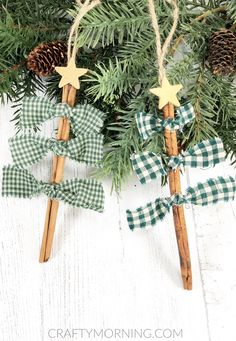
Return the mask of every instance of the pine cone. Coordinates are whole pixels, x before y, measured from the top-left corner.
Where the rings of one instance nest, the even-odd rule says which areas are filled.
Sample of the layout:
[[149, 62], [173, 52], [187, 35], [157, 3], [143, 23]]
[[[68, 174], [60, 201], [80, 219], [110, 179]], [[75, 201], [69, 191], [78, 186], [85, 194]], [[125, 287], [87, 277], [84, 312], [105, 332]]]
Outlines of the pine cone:
[[27, 59], [27, 69], [31, 71], [40, 76], [47, 76], [53, 72], [54, 72], [56, 66], [65, 66], [67, 61], [67, 46], [65, 42], [59, 41], [53, 41], [55, 42], [43, 43], [33, 49], [30, 53]]
[[212, 70], [213, 74], [220, 75], [231, 75], [234, 71], [234, 67], [236, 55], [236, 34], [229, 30], [226, 29], [222, 29], [213, 33], [211, 37], [209, 42], [208, 55], [208, 61]]

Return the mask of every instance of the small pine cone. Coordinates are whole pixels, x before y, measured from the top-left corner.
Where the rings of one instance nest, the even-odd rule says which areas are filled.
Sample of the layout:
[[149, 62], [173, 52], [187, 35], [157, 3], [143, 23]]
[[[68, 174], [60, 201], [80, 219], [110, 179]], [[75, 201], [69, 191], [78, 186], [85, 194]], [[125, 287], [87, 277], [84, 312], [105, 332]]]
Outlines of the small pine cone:
[[33, 49], [28, 56], [27, 61], [27, 69], [33, 72], [39, 76], [47, 76], [54, 72], [56, 66], [65, 66], [67, 62], [67, 43], [60, 41], [53, 41], [55, 42], [43, 43]]
[[213, 74], [220, 75], [229, 75], [233, 73], [235, 64], [236, 52], [236, 34], [229, 30], [225, 29], [222, 29], [213, 33], [210, 39], [208, 49], [208, 61], [212, 70]]

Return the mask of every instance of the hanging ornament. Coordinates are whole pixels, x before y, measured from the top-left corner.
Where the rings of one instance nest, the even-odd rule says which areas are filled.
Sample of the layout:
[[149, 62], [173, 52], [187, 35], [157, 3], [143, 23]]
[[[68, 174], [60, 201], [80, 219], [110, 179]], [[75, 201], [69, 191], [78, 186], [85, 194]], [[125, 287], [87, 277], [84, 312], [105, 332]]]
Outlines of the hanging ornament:
[[[46, 262], [50, 257], [58, 210], [59, 200], [76, 207], [81, 207], [102, 212], [104, 205], [104, 192], [101, 184], [94, 179], [73, 179], [62, 182], [66, 156], [78, 162], [84, 162], [89, 165], [97, 166], [101, 162], [103, 146], [103, 138], [100, 134], [100, 130], [103, 124], [104, 114], [92, 106], [79, 104], [75, 105], [76, 93], [80, 86], [79, 78], [89, 70], [76, 67], [75, 61], [77, 52], [76, 41], [78, 28], [83, 17], [96, 6], [100, 4], [100, 0], [86, 0], [82, 2], [77, 0], [80, 10], [71, 28], [67, 50], [68, 61], [66, 66], [55, 65], [55, 59], [50, 67], [49, 65], [52, 58], [61, 54], [57, 47], [65, 48], [60, 44], [50, 44], [50, 55], [45, 54], [48, 46], [42, 45], [33, 51], [28, 62], [29, 67], [40, 75], [46, 75], [55, 69], [62, 76], [59, 87], [63, 87], [62, 96], [62, 103], [53, 104], [43, 97], [27, 97], [23, 99], [22, 109], [19, 126], [23, 129], [31, 128], [51, 118], [60, 117], [56, 139], [47, 139], [29, 134], [19, 135], [9, 141], [13, 159], [16, 165], [4, 167], [3, 172], [2, 195], [7, 196], [14, 196], [22, 198], [29, 198], [42, 193], [49, 197], [46, 214], [44, 230], [40, 253], [39, 262]], [[51, 183], [46, 183], [39, 181], [27, 170], [22, 168], [40, 161], [49, 150], [54, 152]], [[70, 141], [70, 130], [75, 137]], [[72, 51], [72, 41], [74, 37], [74, 45]]]
[[184, 210], [184, 204], [189, 203], [202, 206], [223, 201], [234, 200], [236, 193], [236, 182], [234, 177], [211, 179], [204, 183], [200, 183], [195, 187], [189, 187], [184, 195], [181, 190], [180, 170], [183, 166], [204, 168], [208, 167], [212, 167], [225, 160], [225, 153], [222, 141], [218, 138], [209, 139], [201, 142], [184, 152], [179, 152], [177, 136], [177, 130], [180, 130], [191, 121], [195, 119], [194, 109], [190, 103], [181, 106], [176, 94], [182, 89], [182, 84], [175, 84], [171, 85], [167, 78], [164, 61], [177, 26], [179, 13], [177, 0], [170, 0], [173, 10], [173, 25], [163, 45], [161, 43], [160, 29], [155, 8], [154, 0], [148, 0], [148, 4], [153, 28], [156, 36], [157, 63], [158, 69], [159, 87], [150, 89], [151, 93], [158, 97], [159, 101], [158, 107], [164, 116], [160, 119], [160, 113], [154, 114], [142, 112], [136, 114], [136, 121], [139, 133], [141, 137], [144, 141], [151, 137], [164, 132], [166, 152], [166, 156], [161, 157], [150, 150], [135, 154], [131, 156], [131, 160], [133, 168], [141, 183], [144, 184], [156, 179], [158, 175], [167, 176], [170, 190], [170, 196], [166, 198], [158, 198], [153, 202], [151, 202], [134, 210], [127, 210], [127, 219], [130, 229], [151, 227], [163, 219], [172, 209], [176, 236], [180, 260], [181, 272], [184, 289], [192, 290], [192, 274], [190, 254]]

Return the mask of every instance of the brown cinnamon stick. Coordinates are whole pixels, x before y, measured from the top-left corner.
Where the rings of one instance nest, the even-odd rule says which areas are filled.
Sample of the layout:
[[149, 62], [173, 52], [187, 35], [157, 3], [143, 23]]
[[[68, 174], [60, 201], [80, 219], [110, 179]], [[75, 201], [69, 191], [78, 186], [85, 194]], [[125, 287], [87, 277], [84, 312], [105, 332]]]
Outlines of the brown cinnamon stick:
[[[181, 272], [183, 283], [184, 289], [191, 290], [192, 288], [192, 278], [191, 263], [187, 231], [184, 210], [184, 206], [173, 206], [173, 215], [176, 235], [179, 253], [180, 260]], [[170, 156], [175, 156], [179, 154], [177, 140], [177, 135], [175, 131], [173, 132], [166, 129], [164, 134], [167, 153]], [[169, 172], [168, 177], [171, 196], [176, 193], [181, 193], [180, 169]], [[174, 118], [174, 106], [169, 103], [162, 109], [164, 118]]]
[[[45, 221], [44, 232], [41, 247], [40, 253], [39, 262], [45, 262], [49, 259], [51, 251], [56, 222], [59, 204], [59, 201], [51, 199], [49, 199], [48, 202]], [[58, 156], [54, 156], [53, 160], [52, 183], [59, 183], [62, 181], [64, 172], [65, 157]], [[70, 127], [70, 121], [66, 118], [60, 118], [59, 123], [57, 137], [58, 140], [63, 140], [65, 141], [69, 139]], [[76, 90], [72, 85], [67, 85], [63, 87], [62, 102], [74, 107], [76, 96]]]

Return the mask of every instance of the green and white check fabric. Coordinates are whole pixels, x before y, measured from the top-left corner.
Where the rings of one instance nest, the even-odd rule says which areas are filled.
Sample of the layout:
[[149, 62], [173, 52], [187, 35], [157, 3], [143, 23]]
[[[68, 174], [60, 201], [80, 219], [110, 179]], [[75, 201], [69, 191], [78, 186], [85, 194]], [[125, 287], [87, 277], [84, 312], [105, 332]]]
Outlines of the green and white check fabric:
[[94, 179], [72, 179], [59, 184], [49, 184], [37, 180], [25, 169], [15, 166], [5, 166], [3, 169], [2, 195], [7, 197], [12, 196], [20, 198], [31, 198], [42, 193], [53, 199], [59, 200], [76, 207], [82, 207], [88, 209], [94, 210], [99, 212], [103, 212], [104, 204], [104, 192], [101, 184]]
[[189, 166], [193, 168], [206, 168], [214, 166], [217, 164], [225, 161], [226, 154], [224, 148], [223, 143], [220, 138], [213, 138], [201, 142], [197, 144], [191, 148], [186, 151], [181, 152], [180, 156], [172, 156], [169, 160], [168, 165], [171, 169], [175, 169], [182, 164], [185, 166]]
[[144, 152], [140, 154], [133, 154], [131, 157], [132, 166], [140, 182], [143, 184], [149, 183], [150, 181], [155, 180], [159, 175], [163, 176], [167, 174], [166, 170], [162, 162], [162, 161], [161, 157], [160, 157], [154, 153], [147, 151]]
[[31, 165], [39, 161], [46, 155], [48, 151], [52, 151], [55, 155], [62, 156], [66, 156], [76, 161], [80, 162], [84, 162], [89, 165], [95, 165], [102, 159], [103, 151], [103, 135], [95, 133], [88, 134], [81, 134], [77, 137], [68, 141], [62, 141], [51, 138], [52, 139], [48, 139], [30, 134], [22, 135], [18, 135], [13, 138], [9, 139], [9, 143], [12, 156], [14, 163], [15, 163], [21, 166], [26, 166]]
[[182, 106], [176, 110], [176, 116], [173, 120], [172, 118], [167, 119], [161, 118], [156, 115], [149, 114], [144, 112], [136, 113], [136, 121], [140, 136], [144, 140], [150, 138], [153, 134], [162, 132], [165, 129], [172, 130], [170, 131], [181, 129], [188, 123], [192, 121], [195, 117], [193, 106], [189, 103], [183, 106]]
[[88, 104], [79, 104], [74, 107], [70, 107], [68, 104], [64, 103], [53, 104], [48, 100], [43, 97], [24, 97], [22, 107], [20, 118], [20, 128], [32, 128], [40, 124], [49, 119], [56, 117], [67, 117], [70, 121], [72, 131], [76, 135], [83, 133], [89, 133], [96, 132], [98, 133], [103, 125], [104, 113], [92, 106]]
[[203, 141], [190, 148], [186, 151], [181, 152], [181, 154], [177, 156], [166, 157], [166, 164], [168, 165], [163, 165], [162, 158], [154, 153], [146, 151], [140, 154], [134, 154], [131, 156], [131, 160], [133, 168], [141, 183], [145, 184], [156, 178], [161, 175], [166, 175], [170, 169], [174, 170], [180, 166], [188, 166], [194, 168], [205, 168], [212, 167], [221, 162], [225, 161], [225, 151], [222, 142], [220, 138], [214, 138], [207, 140]]
[[173, 206], [179, 206], [188, 203], [195, 205], [206, 206], [206, 205], [215, 204], [219, 202], [226, 202], [230, 200], [234, 200], [236, 196], [236, 180], [232, 177], [219, 177], [215, 179], [210, 179], [204, 183], [197, 184], [197, 186], [188, 188], [185, 195], [181, 194], [175, 194], [168, 198], [159, 198], [152, 202], [148, 203], [148, 204], [133, 211], [127, 209], [127, 219], [130, 229], [132, 230], [136, 228], [145, 228], [154, 225], [159, 221], [163, 219]]

